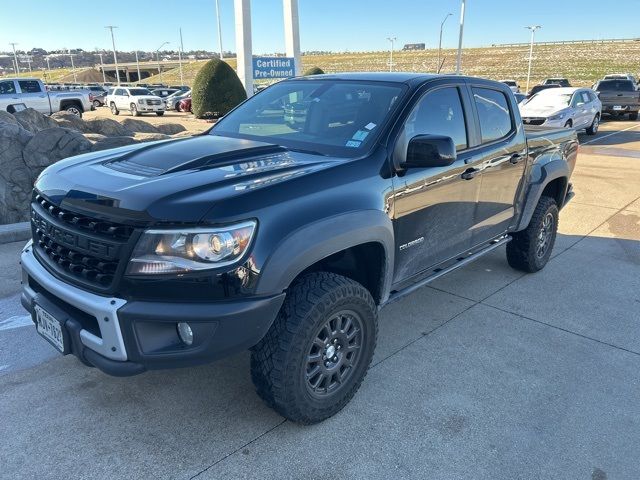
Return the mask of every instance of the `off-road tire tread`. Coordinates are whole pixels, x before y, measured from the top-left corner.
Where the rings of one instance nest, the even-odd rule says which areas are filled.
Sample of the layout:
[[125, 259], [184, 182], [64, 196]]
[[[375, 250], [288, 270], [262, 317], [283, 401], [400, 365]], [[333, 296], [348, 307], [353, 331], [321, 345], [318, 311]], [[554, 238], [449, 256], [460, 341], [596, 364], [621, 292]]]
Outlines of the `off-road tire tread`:
[[[506, 250], [508, 263], [512, 268], [530, 273], [534, 273], [544, 268], [554, 247], [558, 225], [558, 207], [555, 199], [549, 196], [543, 195], [538, 202], [528, 226], [525, 230], [512, 234], [512, 239], [507, 245]], [[549, 253], [545, 262], [541, 265], [537, 260], [535, 252], [536, 237], [541, 223], [548, 210], [552, 207], [556, 209], [555, 222], [555, 231], [549, 247]]]
[[301, 393], [294, 387], [295, 375], [290, 374], [291, 369], [295, 369], [294, 360], [302, 355], [306, 341], [313, 333], [317, 320], [329, 309], [335, 308], [339, 303], [358, 302], [364, 307], [369, 309], [373, 317], [374, 333], [371, 357], [375, 348], [378, 330], [377, 321], [377, 308], [369, 291], [359, 283], [339, 275], [326, 272], [306, 274], [289, 288], [285, 301], [273, 324], [263, 339], [252, 349], [251, 360], [251, 376], [257, 392], [267, 405], [286, 418], [300, 424], [313, 424], [332, 416], [344, 407], [356, 393], [366, 375], [371, 359], [367, 365], [361, 378], [356, 380], [339, 402], [326, 408], [308, 408], [296, 397]]

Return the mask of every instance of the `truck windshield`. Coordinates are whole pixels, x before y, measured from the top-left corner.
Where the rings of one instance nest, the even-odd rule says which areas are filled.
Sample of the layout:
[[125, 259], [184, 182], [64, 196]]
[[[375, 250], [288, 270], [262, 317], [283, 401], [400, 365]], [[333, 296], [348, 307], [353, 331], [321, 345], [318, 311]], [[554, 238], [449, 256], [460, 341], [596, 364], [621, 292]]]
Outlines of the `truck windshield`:
[[281, 145], [292, 150], [304, 150], [319, 154], [352, 157], [362, 155], [379, 135], [391, 112], [399, 104], [398, 99], [405, 89], [402, 85], [393, 83], [328, 80], [296, 80], [282, 82], [272, 86], [247, 101], [218, 122], [209, 134], [254, 140]]
[[151, 95], [151, 93], [149, 90], [142, 88], [136, 88], [134, 89], [129, 89], [130, 95], [132, 96], [136, 96]]

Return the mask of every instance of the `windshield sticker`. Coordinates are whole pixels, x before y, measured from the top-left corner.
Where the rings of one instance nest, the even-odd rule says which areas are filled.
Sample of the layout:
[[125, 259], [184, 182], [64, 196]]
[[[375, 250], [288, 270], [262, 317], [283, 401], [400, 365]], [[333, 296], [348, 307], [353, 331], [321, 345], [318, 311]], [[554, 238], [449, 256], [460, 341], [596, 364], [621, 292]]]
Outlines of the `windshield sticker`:
[[362, 142], [360, 141], [358, 141], [350, 140], [346, 142], [346, 147], [349, 147], [356, 148], [360, 146]]
[[353, 135], [352, 140], [363, 141], [368, 136], [369, 132], [363, 130], [359, 130]]
[[364, 127], [364, 128], [368, 130], [373, 130], [377, 125], [374, 123], [370, 123], [368, 124]]

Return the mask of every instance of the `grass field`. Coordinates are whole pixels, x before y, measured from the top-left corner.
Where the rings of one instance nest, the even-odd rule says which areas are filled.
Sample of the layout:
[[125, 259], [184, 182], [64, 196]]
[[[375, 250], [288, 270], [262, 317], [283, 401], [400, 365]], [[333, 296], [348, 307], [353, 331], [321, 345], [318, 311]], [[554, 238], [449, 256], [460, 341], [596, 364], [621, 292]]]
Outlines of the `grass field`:
[[[600, 43], [539, 45], [535, 47], [532, 77], [532, 85], [547, 77], [558, 76], [567, 77], [577, 86], [591, 86], [593, 82], [607, 73], [624, 72], [638, 73], [640, 54], [640, 40], [615, 43]], [[468, 48], [463, 51], [462, 69], [465, 74], [495, 79], [512, 78], [518, 80], [523, 89], [526, 83], [528, 46], [496, 46], [481, 48]], [[388, 71], [389, 51], [380, 52], [360, 52], [320, 55], [306, 55], [302, 56], [303, 70], [315, 64], [328, 73], [352, 71]], [[422, 51], [405, 52], [399, 51], [394, 53], [394, 71], [433, 72], [437, 67], [437, 50], [431, 49]], [[456, 50], [445, 49], [442, 54], [444, 61], [443, 72], [455, 71]], [[204, 61], [196, 61], [183, 67], [185, 83], [190, 84]], [[178, 68], [163, 73], [164, 83], [179, 83]], [[159, 81], [159, 77], [155, 76], [144, 80], [150, 83]], [[230, 66], [236, 67], [235, 59], [229, 59]]]

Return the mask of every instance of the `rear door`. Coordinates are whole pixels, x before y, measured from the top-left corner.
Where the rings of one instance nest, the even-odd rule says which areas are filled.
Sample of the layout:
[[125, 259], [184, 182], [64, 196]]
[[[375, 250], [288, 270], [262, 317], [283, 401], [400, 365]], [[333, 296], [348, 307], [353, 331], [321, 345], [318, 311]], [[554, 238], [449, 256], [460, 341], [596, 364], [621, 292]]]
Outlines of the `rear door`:
[[7, 111], [8, 106], [16, 103], [20, 103], [20, 100], [17, 91], [16, 85], [14, 80], [0, 80], [0, 110]]
[[126, 95], [126, 90], [122, 88], [118, 88], [115, 92], [115, 102], [118, 109], [127, 109], [129, 108], [128, 95]]
[[51, 114], [48, 95], [44, 90], [40, 82], [36, 80], [18, 80], [18, 85], [21, 92], [21, 103], [24, 103], [27, 107], [32, 108], [43, 114]]
[[516, 107], [507, 92], [490, 84], [472, 84], [470, 88], [476, 113], [477, 130], [479, 134], [479, 144], [474, 150], [481, 163], [480, 188], [473, 237], [473, 245], [480, 245], [506, 232], [515, 221], [523, 192], [523, 180], [527, 159], [527, 153], [525, 133]]
[[394, 149], [394, 163], [405, 154], [409, 140], [417, 135], [430, 134], [446, 135], [452, 138], [457, 148], [457, 160], [448, 167], [410, 168], [393, 178], [394, 192], [393, 196], [394, 228], [396, 243], [396, 252], [394, 282], [399, 283], [465, 251], [471, 247], [477, 197], [479, 193], [479, 180], [473, 174], [464, 179], [461, 174], [477, 169], [476, 158], [470, 151], [470, 100], [463, 81], [442, 80], [431, 84], [416, 100], [405, 119], [396, 141]]

